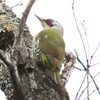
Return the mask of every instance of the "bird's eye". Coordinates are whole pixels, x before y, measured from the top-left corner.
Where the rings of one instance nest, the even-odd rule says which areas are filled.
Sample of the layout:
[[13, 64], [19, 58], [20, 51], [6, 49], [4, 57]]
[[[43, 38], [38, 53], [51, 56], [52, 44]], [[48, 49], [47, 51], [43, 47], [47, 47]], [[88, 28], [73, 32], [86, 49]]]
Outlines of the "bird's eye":
[[45, 23], [51, 27], [53, 26], [51, 22], [48, 20], [44, 21], [47, 22]]

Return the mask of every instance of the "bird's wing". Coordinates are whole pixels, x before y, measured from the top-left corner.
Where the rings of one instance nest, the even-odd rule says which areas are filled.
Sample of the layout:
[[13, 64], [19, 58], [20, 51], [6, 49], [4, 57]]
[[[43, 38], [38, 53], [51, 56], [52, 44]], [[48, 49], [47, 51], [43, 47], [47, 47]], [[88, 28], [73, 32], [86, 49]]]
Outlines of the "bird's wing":
[[46, 29], [42, 31], [38, 34], [37, 38], [39, 39], [40, 43], [39, 42], [40, 46], [40, 50], [41, 49], [43, 53], [51, 55], [55, 57], [59, 60], [63, 61], [65, 53], [65, 44], [63, 39], [60, 33], [55, 29]]

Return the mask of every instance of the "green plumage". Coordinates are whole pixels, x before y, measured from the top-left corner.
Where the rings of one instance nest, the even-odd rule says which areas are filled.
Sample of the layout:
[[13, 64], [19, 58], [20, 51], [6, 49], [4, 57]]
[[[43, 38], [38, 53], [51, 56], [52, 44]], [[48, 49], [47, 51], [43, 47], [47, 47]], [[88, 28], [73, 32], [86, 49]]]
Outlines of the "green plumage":
[[[35, 59], [37, 63], [42, 64], [46, 69], [46, 73], [51, 79], [55, 81], [56, 84], [60, 84], [61, 86], [61, 82], [60, 73], [59, 75], [61, 67], [63, 60], [64, 62], [65, 50], [65, 44], [61, 34], [58, 30], [52, 28], [48, 28], [46, 29], [45, 29], [38, 33], [34, 42], [34, 46], [35, 45], [33, 49], [34, 53], [34, 59]], [[37, 46], [37, 50], [36, 48]]]
[[37, 37], [40, 41], [40, 45], [39, 43], [40, 47], [40, 48], [45, 54], [49, 54], [53, 56], [59, 60], [63, 61], [64, 60], [65, 50], [65, 44], [63, 39], [61, 35], [58, 30], [51, 28], [47, 28], [49, 29], [45, 29], [38, 34]]

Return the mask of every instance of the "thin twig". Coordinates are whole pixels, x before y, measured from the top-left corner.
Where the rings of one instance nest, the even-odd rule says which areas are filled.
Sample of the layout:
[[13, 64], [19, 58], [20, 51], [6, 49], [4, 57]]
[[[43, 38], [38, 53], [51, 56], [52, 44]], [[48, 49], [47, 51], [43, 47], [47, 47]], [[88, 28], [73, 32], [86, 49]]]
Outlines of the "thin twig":
[[85, 75], [82, 82], [78, 91], [76, 95], [75, 100], [77, 100], [78, 95], [81, 89], [86, 77], [86, 73]]
[[87, 53], [85, 45], [84, 40], [83, 38], [80, 30], [78, 24], [75, 13], [74, 8], [74, 0], [73, 1], [72, 6], [73, 14], [75, 21], [78, 32], [81, 38], [84, 50], [86, 59], [87, 67], [85, 67], [83, 63], [82, 63], [78, 57], [77, 58], [77, 59], [79, 62], [83, 67], [86, 72], [87, 70], [87, 97], [89, 100], [89, 88], [88, 90], [89, 84], [88, 75], [91, 77], [97, 89], [99, 94], [100, 94], [98, 86], [96, 84], [95, 80], [93, 80], [93, 78], [89, 71], [90, 64], [89, 63], [91, 63], [91, 59], [92, 60], [94, 56], [97, 51], [100, 44], [100, 42], [94, 53], [91, 57], [90, 60], [90, 62], [89, 61], [89, 57], [88, 59], [89, 55], [89, 49], [88, 51], [88, 55], [87, 57]]
[[91, 67], [96, 66], [96, 65], [100, 64], [100, 62], [97, 63], [90, 66]]
[[100, 96], [100, 92], [99, 88], [96, 83], [92, 75], [89, 73], [89, 75], [93, 81], [94, 84]]
[[[88, 65], [89, 61], [88, 63], [88, 58], [85, 45], [83, 38], [80, 31], [76, 17], [74, 9], [74, 0], [73, 1], [73, 6], [72, 4], [73, 13], [75, 21], [77, 28], [79, 34], [81, 38], [84, 50], [86, 58], [87, 68], [84, 67], [84, 68], [87, 72], [87, 96], [89, 100], [89, 90], [88, 86], [89, 88], [88, 79], [88, 69], [89, 63]], [[77, 94], [76, 97], [77, 99]]]
[[14, 8], [14, 7], [23, 5], [24, 4], [20, 1], [15, 5], [10, 8]]
[[[79, 100], [80, 99], [82, 95], [85, 91], [87, 88], [87, 86], [86, 86], [81, 93], [78, 99]], [[100, 73], [99, 71], [99, 74], [98, 72], [96, 76], [94, 76], [94, 77], [89, 83], [89, 84], [93, 82], [93, 81]]]
[[87, 99], [89, 100], [89, 71], [87, 69]]
[[90, 64], [92, 60], [98, 49], [100, 45], [100, 41], [96, 49], [92, 55], [90, 59]]
[[[89, 93], [89, 97], [96, 91], [96, 89], [92, 91], [90, 95]], [[84, 100], [89, 99], [86, 97], [86, 98], [82, 100]]]
[[[84, 32], [86, 39], [88, 51], [87, 56], [89, 60], [89, 44], [87, 36], [86, 29], [84, 25], [84, 23], [81, 23], [84, 30]], [[84, 22], [85, 22], [85, 21], [84, 20]]]
[[[94, 84], [100, 96], [100, 91], [94, 79], [93, 78], [93, 77], [89, 71], [89, 75], [93, 81]], [[79, 58], [78, 56], [77, 59], [79, 62], [83, 67], [86, 72], [86, 67], [85, 66]]]
[[78, 32], [81, 38], [84, 50], [86, 59], [87, 65], [88, 63], [88, 59], [86, 49], [83, 38], [80, 31], [76, 17], [74, 9], [74, 0], [73, 0], [72, 7], [73, 14], [75, 21]]
[[86, 71], [83, 69], [81, 69], [77, 67], [74, 67], [74, 68], [79, 70], [80, 71]]
[[86, 71], [86, 67], [85, 66], [79, 58], [78, 56], [77, 58], [78, 62], [82, 65], [85, 71]]

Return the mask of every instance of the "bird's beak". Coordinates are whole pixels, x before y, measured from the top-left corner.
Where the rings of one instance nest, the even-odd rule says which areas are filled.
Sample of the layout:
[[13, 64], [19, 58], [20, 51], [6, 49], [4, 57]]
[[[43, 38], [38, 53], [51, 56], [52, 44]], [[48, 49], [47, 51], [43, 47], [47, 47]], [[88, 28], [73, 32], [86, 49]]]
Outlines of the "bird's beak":
[[49, 27], [48, 26], [45, 22], [45, 19], [42, 18], [36, 15], [35, 15], [39, 20], [43, 28]]
[[35, 16], [41, 21], [39, 22], [44, 21], [44, 19], [36, 15]]

